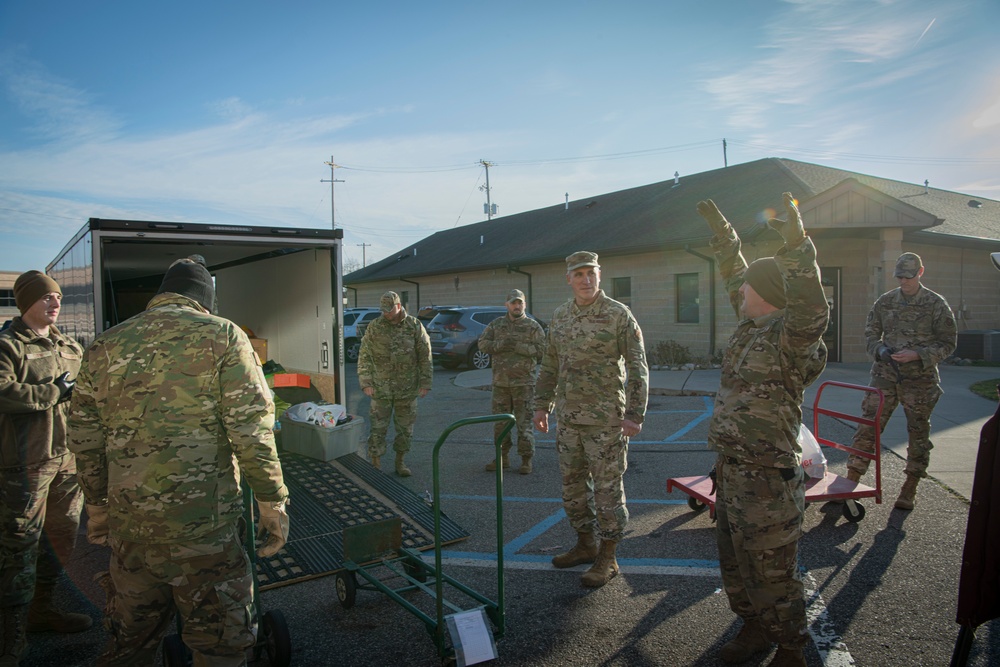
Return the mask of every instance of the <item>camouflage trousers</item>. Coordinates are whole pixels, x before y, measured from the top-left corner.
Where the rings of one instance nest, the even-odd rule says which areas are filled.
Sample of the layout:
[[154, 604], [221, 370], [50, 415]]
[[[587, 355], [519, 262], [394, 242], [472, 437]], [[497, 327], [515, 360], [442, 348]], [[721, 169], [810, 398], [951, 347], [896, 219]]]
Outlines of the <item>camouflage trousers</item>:
[[[906, 474], [926, 478], [932, 444], [930, 437], [931, 426], [930, 417], [936, 404], [943, 393], [938, 383], [932, 380], [907, 380], [902, 384], [880, 378], [874, 378], [870, 384], [883, 392], [884, 400], [879, 427], [879, 433], [883, 432], [886, 424], [898, 405], [902, 404], [906, 418], [908, 435]], [[873, 426], [860, 425], [855, 434], [852, 446], [867, 452], [874, 452], [875, 442], [875, 430]], [[879, 401], [876, 393], [866, 392], [862, 402], [862, 417], [874, 421], [876, 416]], [[866, 473], [871, 460], [852, 454], [848, 460], [847, 467], [862, 474]]]
[[74, 455], [68, 454], [31, 466], [0, 469], [0, 607], [18, 606], [31, 602], [36, 586], [41, 590], [52, 590], [75, 547], [84, 498], [76, 480], [76, 463]]
[[113, 592], [109, 597], [105, 623], [110, 639], [99, 665], [144, 667], [153, 664], [157, 647], [173, 621], [175, 611], [182, 621], [182, 640], [193, 653], [195, 666], [236, 667], [246, 665], [246, 650], [254, 645], [257, 629], [254, 610], [252, 573], [241, 535], [243, 520], [237, 525], [229, 525], [195, 541], [181, 544], [138, 544], [111, 537], [110, 579]]
[[562, 480], [562, 493], [564, 509], [572, 528], [578, 532], [594, 532], [595, 523], [599, 537], [605, 540], [620, 540], [628, 522], [629, 515], [626, 505], [623, 478], [627, 465], [627, 440], [620, 427], [566, 425], [560, 420], [556, 433], [556, 443]]
[[[534, 452], [533, 411], [532, 405], [533, 401], [534, 389], [532, 385], [504, 387], [493, 386], [492, 393], [492, 410], [494, 414], [500, 414], [509, 413], [514, 415], [516, 421], [517, 439], [517, 452], [522, 457], [532, 457]], [[512, 449], [513, 442], [509, 432], [502, 445], [502, 451], [506, 453]], [[499, 437], [506, 425], [506, 422], [496, 422], [494, 428], [494, 440]]]
[[398, 454], [405, 454], [410, 450], [412, 435], [417, 415], [417, 399], [398, 399], [380, 398], [376, 396], [371, 398], [370, 415], [370, 431], [367, 443], [369, 457], [380, 457], [385, 454], [387, 447], [386, 437], [391, 419], [395, 431], [393, 443], [393, 449]]
[[804, 646], [808, 639], [803, 585], [798, 572], [797, 553], [805, 504], [805, 476], [802, 468], [786, 471], [792, 478], [786, 480], [780, 469], [736, 462], [724, 456], [718, 456], [716, 466], [717, 478], [716, 501], [716, 532], [723, 584], [732, 610], [746, 621], [758, 620], [771, 641], [789, 647]]

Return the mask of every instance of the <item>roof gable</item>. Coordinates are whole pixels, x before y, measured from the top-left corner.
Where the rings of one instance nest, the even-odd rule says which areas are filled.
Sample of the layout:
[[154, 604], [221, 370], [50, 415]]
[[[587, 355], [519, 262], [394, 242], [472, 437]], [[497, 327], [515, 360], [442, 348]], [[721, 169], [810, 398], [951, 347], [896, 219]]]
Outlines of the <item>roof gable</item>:
[[819, 194], [803, 204], [801, 210], [804, 226], [809, 230], [828, 229], [842, 229], [882, 227], [925, 228], [941, 224], [941, 220], [929, 213], [885, 194], [852, 178], [848, 178], [826, 191]]

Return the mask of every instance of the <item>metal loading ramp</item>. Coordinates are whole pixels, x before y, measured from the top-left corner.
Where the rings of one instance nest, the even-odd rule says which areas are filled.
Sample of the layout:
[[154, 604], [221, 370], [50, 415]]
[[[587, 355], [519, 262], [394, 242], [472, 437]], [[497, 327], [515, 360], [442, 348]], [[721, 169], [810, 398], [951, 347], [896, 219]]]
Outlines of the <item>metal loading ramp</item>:
[[[346, 528], [398, 517], [402, 520], [402, 546], [422, 552], [434, 548], [434, 518], [432, 509], [421, 497], [392, 477], [374, 468], [365, 460], [353, 453], [327, 462], [281, 451], [280, 456], [285, 482], [290, 492], [289, 515], [291, 524], [289, 539], [284, 548], [271, 558], [257, 558], [256, 569], [260, 590], [267, 590], [303, 580], [334, 574], [344, 568], [343, 532]], [[441, 514], [441, 541], [445, 546], [469, 538], [465, 529]]]

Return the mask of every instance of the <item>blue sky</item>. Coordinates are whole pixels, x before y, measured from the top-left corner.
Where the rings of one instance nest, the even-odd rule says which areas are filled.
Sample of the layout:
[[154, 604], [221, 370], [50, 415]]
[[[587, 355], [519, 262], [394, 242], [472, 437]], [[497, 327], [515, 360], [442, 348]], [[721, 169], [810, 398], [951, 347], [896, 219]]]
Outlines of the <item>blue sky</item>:
[[330, 156], [336, 161], [335, 219], [345, 232], [345, 257], [370, 263], [439, 230], [484, 220], [484, 159], [490, 162], [491, 197], [501, 216], [638, 186], [723, 166], [722, 138], [727, 138], [729, 164], [781, 156], [1000, 200], [1000, 4], [994, 0], [743, 0], [578, 2], [262, 2], [257, 0], [159, 3], [0, 0], [0, 270], [43, 268], [89, 217], [320, 227], [331, 225]]

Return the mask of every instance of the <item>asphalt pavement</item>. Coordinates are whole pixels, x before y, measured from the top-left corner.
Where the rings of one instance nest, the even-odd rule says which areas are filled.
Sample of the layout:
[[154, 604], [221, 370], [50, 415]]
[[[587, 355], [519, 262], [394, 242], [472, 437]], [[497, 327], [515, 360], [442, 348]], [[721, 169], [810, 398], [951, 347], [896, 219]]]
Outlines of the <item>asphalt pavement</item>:
[[[649, 412], [642, 432], [630, 442], [626, 478], [630, 523], [618, 551], [622, 574], [600, 590], [583, 589], [578, 580], [585, 567], [556, 571], [550, 557], [572, 545], [575, 537], [562, 512], [557, 458], [552, 434], [537, 434], [535, 473], [524, 476], [508, 470], [503, 477], [502, 545], [497, 544], [498, 523], [494, 476], [482, 468], [493, 456], [490, 428], [478, 425], [453, 432], [440, 448], [442, 510], [471, 536], [442, 550], [442, 572], [496, 601], [499, 597], [498, 551], [504, 555], [505, 634], [497, 640], [498, 665], [578, 667], [591, 665], [648, 667], [720, 665], [716, 653], [740, 628], [721, 590], [713, 525], [707, 511], [692, 511], [683, 493], [666, 494], [666, 479], [706, 473], [714, 459], [705, 442], [719, 371], [652, 371]], [[856, 523], [845, 520], [842, 504], [812, 503], [807, 510], [799, 560], [808, 593], [811, 643], [806, 654], [810, 667], [948, 665], [959, 627], [953, 620], [978, 431], [996, 404], [968, 392], [969, 384], [1000, 375], [1000, 369], [943, 366], [945, 394], [935, 411], [931, 478], [921, 483], [914, 512], [895, 511], [891, 504], [904, 477], [901, 457], [883, 455], [884, 503], [864, 499], [865, 517]], [[291, 665], [428, 666], [441, 664], [426, 625], [399, 604], [377, 592], [359, 591], [353, 608], [342, 607], [331, 575], [262, 592], [262, 610], [278, 610], [286, 617], [292, 645]], [[401, 481], [421, 497], [432, 489], [432, 454], [446, 428], [458, 419], [490, 413], [489, 373], [436, 370], [434, 390], [420, 404], [413, 448], [407, 459], [414, 475]], [[24, 667], [92, 665], [105, 637], [98, 625], [77, 635], [35, 634]], [[91, 579], [107, 565], [107, 551], [81, 540], [60, 593], [63, 603], [99, 619], [104, 596]], [[1000, 664], [1000, 625], [993, 621], [980, 628], [969, 664], [978, 667]], [[860, 390], [824, 388], [820, 408], [858, 415]], [[821, 380], [866, 385], [867, 365], [831, 365]], [[884, 439], [887, 450], [905, 454], [905, 423], [899, 431], [900, 414], [892, 418]], [[852, 425], [823, 417], [822, 432], [833, 441], [850, 443]], [[349, 371], [348, 410], [367, 416], [368, 403]], [[403, 593], [405, 600], [433, 615], [434, 599], [421, 590]], [[828, 453], [830, 471], [844, 475], [846, 456], [834, 449]], [[463, 593], [448, 590], [445, 599], [464, 611], [475, 606]], [[810, 424], [817, 383], [807, 397], [804, 419]], [[766, 653], [746, 665], [766, 665]], [[392, 456], [385, 456], [388, 475]]]

